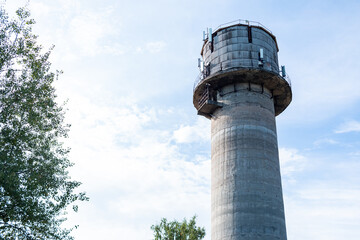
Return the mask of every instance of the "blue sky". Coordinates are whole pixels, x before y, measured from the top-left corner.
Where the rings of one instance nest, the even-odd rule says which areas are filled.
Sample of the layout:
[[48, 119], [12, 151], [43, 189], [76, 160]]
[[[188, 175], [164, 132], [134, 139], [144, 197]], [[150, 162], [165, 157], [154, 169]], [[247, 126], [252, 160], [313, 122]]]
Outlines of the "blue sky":
[[[37, 23], [34, 29], [44, 47], [56, 46], [51, 57], [54, 69], [63, 69], [64, 73], [56, 84], [60, 101], [69, 99], [67, 121], [73, 125], [67, 143], [72, 149], [70, 156], [75, 165], [70, 172], [72, 177], [83, 182], [81, 189], [87, 191], [91, 201], [81, 204], [78, 214], [70, 213], [68, 223], [81, 225], [74, 233], [77, 240], [107, 239], [152, 239], [150, 227], [164, 217], [181, 220], [197, 213], [199, 225], [207, 227], [206, 240], [210, 240], [210, 121], [197, 115], [192, 105], [192, 86], [198, 73], [197, 62], [202, 45], [202, 31], [209, 27], [215, 28], [220, 24], [239, 19], [246, 19], [261, 22], [275, 34], [278, 42], [280, 64], [285, 65], [292, 80], [293, 102], [277, 119], [278, 136], [288, 236], [290, 240], [316, 239], [320, 240], [357, 239], [360, 234], [360, 68], [358, 59], [360, 54], [360, 1], [317, 0], [289, 1], [264, 0], [260, 1], [166, 0], [141, 1], [115, 0], [31, 0], [29, 7]], [[4, 7], [11, 13], [27, 2], [22, 0], [7, 0]]]

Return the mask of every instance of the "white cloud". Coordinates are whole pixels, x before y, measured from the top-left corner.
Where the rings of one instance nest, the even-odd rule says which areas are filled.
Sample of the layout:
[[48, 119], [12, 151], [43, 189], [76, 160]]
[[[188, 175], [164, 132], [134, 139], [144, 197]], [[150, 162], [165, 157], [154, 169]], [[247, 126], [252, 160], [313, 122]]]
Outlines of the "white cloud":
[[39, 16], [48, 15], [50, 13], [51, 9], [47, 4], [40, 2], [31, 2], [31, 4], [29, 6], [31, 10], [31, 14], [36, 15], [34, 16]]
[[326, 185], [322, 184], [324, 185], [318, 185], [315, 187], [310, 188], [303, 190], [302, 189], [299, 193], [300, 197], [305, 200], [322, 201], [332, 201], [336, 202], [349, 201], [353, 201], [355, 196], [356, 198], [360, 197], [360, 189], [339, 188], [328, 186], [330, 185]]
[[[181, 219], [196, 214], [205, 219], [210, 219], [210, 158], [200, 155], [188, 156], [174, 143], [172, 131], [158, 129], [155, 127], [147, 128], [175, 113], [166, 109], [141, 108], [133, 104], [125, 104], [113, 106], [90, 100], [81, 96], [74, 95], [70, 97], [69, 112], [66, 119], [72, 123], [69, 144], [72, 148], [70, 156], [75, 165], [71, 170], [71, 176], [75, 179], [83, 182], [82, 189], [87, 191], [91, 201], [80, 206], [81, 215], [70, 215], [68, 224], [75, 223], [82, 226], [73, 233], [77, 239], [92, 239], [96, 236], [106, 236], [106, 239], [151, 239], [151, 233], [150, 226], [158, 221], [163, 217]], [[200, 126], [205, 123], [200, 119], [196, 124]], [[97, 225], [101, 226], [98, 231], [94, 230]], [[88, 219], [95, 219], [92, 224]]]
[[[100, 43], [101, 40], [109, 36], [116, 34], [116, 30], [120, 26], [115, 26], [112, 22], [108, 20], [109, 15], [111, 15], [111, 9], [107, 9], [100, 12], [84, 12], [80, 15], [78, 15], [72, 19], [69, 25], [69, 34], [78, 48], [80, 48], [84, 54], [89, 55], [94, 55], [104, 50], [104, 44]], [[110, 47], [106, 47], [107, 49]]]
[[328, 144], [332, 145], [340, 143], [332, 139], [328, 138], [324, 138], [322, 139], [316, 140], [314, 143], [314, 145], [318, 147], [318, 146], [323, 145], [330, 145]]
[[[112, 1], [36, 0], [33, 16], [37, 21], [34, 30], [42, 42], [56, 45], [54, 55], [60, 64], [58, 68], [66, 70], [60, 80], [68, 87], [64, 91], [70, 100], [67, 118], [72, 125], [69, 142], [72, 149], [70, 158], [76, 164], [71, 171], [72, 178], [83, 182], [82, 189], [88, 192], [91, 198], [90, 202], [82, 204], [78, 214], [70, 215], [70, 221], [81, 226], [74, 232], [76, 239], [151, 239], [150, 226], [163, 217], [180, 219], [197, 213], [201, 224], [207, 227], [207, 240], [210, 234], [210, 160], [209, 155], [183, 151], [193, 143], [210, 144], [210, 121], [201, 117], [190, 124], [184, 122], [193, 112], [169, 107], [173, 101], [186, 102], [191, 89], [192, 69], [191, 59], [196, 59], [201, 47], [201, 37], [196, 37], [200, 32], [192, 27], [196, 21], [204, 26], [208, 24], [215, 26], [221, 23], [221, 15], [211, 23], [203, 21], [208, 11], [198, 11], [204, 7], [199, 3], [190, 12], [184, 6], [194, 6], [194, 1], [184, 1], [182, 10], [173, 4], [167, 5], [162, 2], [152, 2], [147, 6], [128, 1]], [[327, 14], [309, 1], [301, 6], [291, 21], [285, 24], [290, 27], [275, 29], [281, 51], [282, 63], [287, 65], [293, 81], [293, 101], [285, 113], [278, 117], [294, 125], [336, 117], [340, 110], [349, 109], [354, 115], [360, 91], [355, 91], [360, 85], [357, 63], [359, 33], [353, 31], [359, 24], [357, 11], [351, 14], [342, 7], [356, 6], [352, 4], [339, 4], [336, 14]], [[306, 157], [300, 150], [312, 143], [325, 148], [337, 143], [334, 139], [318, 137], [320, 128], [313, 131], [316, 141], [299, 139], [289, 142], [293, 148], [279, 148], [284, 188], [288, 237], [293, 240], [314, 239], [320, 240], [357, 239], [360, 234], [359, 204], [358, 151], [356, 147], [344, 149], [353, 152], [329, 156], [327, 151], [307, 150]], [[184, 39], [177, 49], [176, 71], [164, 61], [168, 56], [156, 58], [151, 64], [145, 64], [152, 59], [151, 54], [163, 54], [172, 42], [176, 42], [179, 37]], [[350, 24], [336, 24], [340, 32], [326, 26], [319, 35], [319, 18], [322, 22], [331, 22], [335, 19], [351, 20]], [[160, 92], [167, 94], [165, 98], [171, 96], [175, 90], [182, 96], [159, 104]], [[271, 19], [274, 25], [283, 26], [285, 14], [279, 18], [264, 14], [264, 18]], [[335, 132], [359, 131], [356, 120], [352, 127], [341, 125]], [[166, 42], [160, 32], [150, 27], [156, 26], [157, 30], [178, 28], [182, 30], [166, 35]], [[15, 10], [24, 0], [6, 1]], [[323, 14], [312, 14], [306, 18], [304, 6]], [[154, 16], [148, 7], [156, 9], [161, 5], [165, 10]], [[272, 12], [272, 4], [262, 6], [266, 13]], [[233, 3], [221, 6], [230, 10], [239, 5]], [[239, 11], [225, 11], [228, 17], [238, 15]], [[259, 7], [249, 2], [249, 9], [258, 12]], [[163, 76], [175, 76], [158, 85]], [[316, 41], [308, 41], [300, 36], [313, 36]], [[136, 101], [127, 99], [133, 90]], [[209, 4], [209, 10], [217, 8], [216, 4]], [[324, 181], [324, 185], [313, 183], [320, 179]], [[173, 13], [171, 22], [163, 22]], [[186, 79], [179, 88], [178, 79]], [[293, 3], [283, 7], [289, 11]], [[330, 11], [333, 4], [327, 4], [326, 9]], [[304, 24], [304, 19], [315, 24]], [[140, 107], [141, 103], [151, 107]], [[350, 167], [349, 158], [354, 162]], [[310, 55], [309, 61], [303, 61]], [[87, 58], [95, 55], [99, 57]]]
[[300, 187], [300, 189], [295, 189], [296, 195], [291, 197], [286, 197], [285, 201], [287, 222], [292, 224], [287, 224], [288, 236], [295, 240], [310, 239], [329, 240], [348, 239], [354, 240], [358, 238], [359, 232], [358, 224], [360, 221], [360, 203], [358, 200], [360, 197], [360, 190], [356, 186], [340, 186], [338, 182], [328, 183], [324, 182], [320, 184], [316, 183], [305, 187]]
[[299, 172], [303, 170], [306, 164], [306, 158], [303, 156], [299, 154], [297, 149], [281, 148], [279, 150], [280, 165], [281, 167], [281, 172], [282, 176], [289, 177], [291, 177], [292, 173]]
[[198, 117], [198, 118], [194, 125], [183, 125], [178, 129], [173, 132], [173, 139], [178, 143], [189, 143], [203, 141], [209, 141], [210, 139], [210, 122], [209, 120], [202, 117]]
[[107, 54], [118, 55], [116, 56], [120, 55], [123, 55], [126, 51], [126, 47], [123, 45], [118, 43], [114, 43], [116, 44], [108, 45], [103, 46], [103, 52]]
[[134, 52], [138, 53], [142, 53], [147, 52], [153, 54], [159, 53], [159, 52], [163, 51], [163, 50], [166, 46], [167, 45], [166, 42], [162, 41], [154, 41], [144, 44], [146, 45], [136, 47]]
[[357, 152], [352, 152], [348, 154], [351, 156], [358, 157], [359, 156], [360, 158], [360, 151], [355, 151]]
[[157, 41], [153, 42], [150, 42], [146, 44], [146, 49], [151, 53], [157, 53], [161, 51], [166, 47], [166, 43], [163, 41]]
[[335, 133], [339, 133], [356, 132], [360, 132], [360, 122], [353, 120], [349, 121], [348, 121], [340, 125], [336, 131], [335, 129]]
[[60, 7], [61, 5], [61, 8], [65, 10], [70, 11], [74, 9], [76, 9], [80, 7], [80, 3], [78, 1], [68, 0], [58, 0], [59, 4]]

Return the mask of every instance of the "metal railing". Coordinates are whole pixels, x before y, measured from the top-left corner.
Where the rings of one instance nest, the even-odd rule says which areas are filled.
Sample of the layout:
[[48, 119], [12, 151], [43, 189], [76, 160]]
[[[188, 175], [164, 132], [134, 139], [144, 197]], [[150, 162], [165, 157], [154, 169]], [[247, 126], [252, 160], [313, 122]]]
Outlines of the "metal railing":
[[[194, 82], [193, 88], [193, 92], [195, 92], [196, 87], [207, 77], [203, 72], [200, 72], [198, 76], [196, 78]], [[291, 79], [287, 72], [285, 76], [282, 76], [281, 71], [280, 69], [278, 72], [271, 70], [266, 70], [268, 71], [276, 74], [285, 80], [289, 85], [291, 89], [292, 86]], [[207, 75], [209, 76], [212, 74]], [[251, 69], [250, 67], [249, 69]]]
[[289, 75], [288, 76], [287, 72], [285, 77], [282, 77], [289, 83], [290, 89], [292, 86], [291, 79]]
[[203, 105], [207, 104], [206, 103], [209, 99], [209, 91], [208, 86], [203, 93], [199, 101], [198, 102], [198, 109], [200, 109]]
[[244, 19], [240, 19], [233, 21], [223, 24], [219, 25], [213, 32], [214, 33], [220, 29], [236, 25], [241, 24], [245, 25], [254, 26], [260, 27], [266, 30], [267, 31], [272, 34], [271, 30], [270, 30], [266, 27], [260, 23], [255, 21], [243, 20]]
[[197, 77], [196, 77], [193, 87], [193, 91], [195, 91], [195, 89], [204, 78], [203, 79], [203, 75], [201, 71]]

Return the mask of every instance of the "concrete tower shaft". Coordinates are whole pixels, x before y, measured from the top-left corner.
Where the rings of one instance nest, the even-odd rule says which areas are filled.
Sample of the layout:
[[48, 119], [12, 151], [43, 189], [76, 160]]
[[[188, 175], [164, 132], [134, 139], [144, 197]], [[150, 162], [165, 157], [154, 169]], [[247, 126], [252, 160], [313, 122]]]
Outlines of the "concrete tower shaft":
[[216, 112], [211, 121], [211, 138], [212, 170], [211, 174], [212, 208], [212, 239], [219, 240], [229, 239], [234, 240], [244, 239], [249, 240], [286, 240], [286, 234], [283, 201], [278, 156], [277, 140], [274, 113], [274, 104], [269, 93], [264, 94], [248, 90], [239, 86], [236, 91], [229, 92], [218, 98], [224, 106]]
[[278, 48], [275, 36], [262, 25], [239, 22], [220, 27], [205, 39], [201, 53], [204, 63], [201, 74], [194, 88], [194, 104], [199, 114], [211, 119], [211, 172], [212, 240], [287, 240], [278, 151], [275, 116], [281, 113], [291, 102], [292, 95], [289, 83], [285, 78], [286, 74], [284, 68], [280, 75], [277, 56]]

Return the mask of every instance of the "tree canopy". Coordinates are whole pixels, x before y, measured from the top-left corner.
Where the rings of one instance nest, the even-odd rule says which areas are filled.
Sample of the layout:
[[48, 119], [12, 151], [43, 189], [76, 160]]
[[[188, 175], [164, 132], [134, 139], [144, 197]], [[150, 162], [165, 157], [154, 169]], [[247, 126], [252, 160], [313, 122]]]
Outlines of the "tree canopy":
[[154, 232], [154, 240], [202, 240], [205, 236], [205, 228], [196, 226], [196, 216], [193, 216], [189, 222], [185, 219], [181, 222], [175, 221], [168, 222], [166, 218], [161, 219], [160, 224], [152, 225], [151, 228]]
[[68, 158], [69, 149], [63, 146], [62, 142], [68, 135], [69, 125], [64, 122], [64, 107], [56, 101], [55, 89], [52, 84], [57, 78], [60, 72], [51, 72], [49, 58], [52, 49], [44, 51], [41, 45], [37, 43], [37, 36], [32, 33], [32, 26], [35, 22], [30, 17], [29, 11], [25, 8], [19, 8], [16, 19], [10, 19], [2, 7], [0, 13], [0, 239], [20, 239], [73, 239], [70, 235], [71, 229], [62, 229], [61, 223], [66, 220], [65, 216], [67, 208], [72, 206], [75, 211], [79, 208], [75, 204], [77, 200], [82, 201], [87, 200], [85, 193], [75, 193], [74, 191], [81, 183], [71, 180], [67, 170], [72, 164]]

